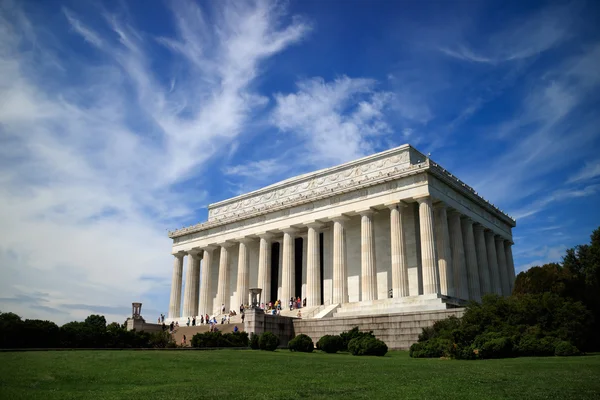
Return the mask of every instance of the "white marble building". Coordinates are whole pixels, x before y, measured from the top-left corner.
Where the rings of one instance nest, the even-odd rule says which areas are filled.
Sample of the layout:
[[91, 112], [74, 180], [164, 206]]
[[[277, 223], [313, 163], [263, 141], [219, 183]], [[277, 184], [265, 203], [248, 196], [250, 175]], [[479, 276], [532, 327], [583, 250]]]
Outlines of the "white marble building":
[[[306, 299], [307, 307], [346, 305], [357, 311], [362, 306], [393, 307], [396, 313], [406, 304], [434, 302], [438, 308], [461, 304], [460, 300], [479, 299], [486, 293], [510, 294], [515, 277], [511, 245], [516, 221], [482, 198], [470, 187], [408, 144], [393, 149], [334, 167], [295, 177], [258, 190], [209, 205], [208, 221], [169, 233], [174, 259], [169, 319], [216, 313], [223, 303], [228, 311], [248, 302], [248, 288], [262, 287], [264, 301], [281, 299], [286, 306], [291, 296]], [[184, 259], [187, 259], [185, 291], [181, 308]]]

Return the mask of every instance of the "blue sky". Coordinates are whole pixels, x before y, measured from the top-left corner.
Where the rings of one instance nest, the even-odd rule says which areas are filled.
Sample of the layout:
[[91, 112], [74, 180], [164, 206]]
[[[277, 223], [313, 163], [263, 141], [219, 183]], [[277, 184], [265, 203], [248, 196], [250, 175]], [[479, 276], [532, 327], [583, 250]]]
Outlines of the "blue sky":
[[143, 314], [152, 319], [168, 308], [172, 259], [167, 231], [206, 220], [206, 205], [305, 172], [337, 164], [406, 143], [416, 146], [516, 219], [514, 256], [517, 270], [560, 259], [565, 249], [588, 241], [590, 232], [600, 225], [600, 91], [600, 14], [597, 2], [304, 1], [298, 2], [14, 1], [0, 0], [0, 265], [0, 311], [12, 310], [28, 318], [48, 318], [62, 323], [98, 312], [120, 322], [129, 314], [131, 301], [143, 301]]

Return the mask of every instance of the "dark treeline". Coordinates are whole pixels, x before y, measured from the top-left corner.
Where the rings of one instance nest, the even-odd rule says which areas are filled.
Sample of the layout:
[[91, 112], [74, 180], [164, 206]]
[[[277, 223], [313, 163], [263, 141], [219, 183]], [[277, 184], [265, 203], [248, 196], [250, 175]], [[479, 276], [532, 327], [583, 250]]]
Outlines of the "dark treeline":
[[446, 357], [466, 359], [516, 357], [523, 356], [576, 355], [586, 352], [600, 350], [600, 253], [600, 227], [591, 234], [591, 244], [580, 245], [568, 250], [561, 263], [554, 263], [532, 268], [517, 275], [512, 296], [504, 298], [493, 295], [485, 296], [482, 303], [470, 302], [462, 318], [451, 318], [435, 323], [433, 327], [424, 329], [417, 343], [411, 347], [411, 357]]
[[168, 331], [151, 333], [131, 331], [127, 331], [124, 324], [112, 323], [107, 325], [105, 317], [100, 315], [91, 315], [83, 322], [69, 322], [60, 327], [53, 322], [49, 321], [27, 319], [23, 320], [15, 313], [0, 313], [0, 348], [159, 348], [176, 347]]

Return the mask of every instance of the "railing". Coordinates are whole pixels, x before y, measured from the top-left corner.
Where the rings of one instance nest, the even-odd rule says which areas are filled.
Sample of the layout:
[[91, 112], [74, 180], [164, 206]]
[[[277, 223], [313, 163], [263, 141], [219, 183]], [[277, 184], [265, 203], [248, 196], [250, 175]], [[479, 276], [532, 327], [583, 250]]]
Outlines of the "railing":
[[325, 303], [319, 306], [310, 312], [303, 316], [303, 319], [307, 319], [312, 318], [321, 311], [325, 309], [328, 306], [332, 304], [332, 302], [331, 300], [327, 300]]

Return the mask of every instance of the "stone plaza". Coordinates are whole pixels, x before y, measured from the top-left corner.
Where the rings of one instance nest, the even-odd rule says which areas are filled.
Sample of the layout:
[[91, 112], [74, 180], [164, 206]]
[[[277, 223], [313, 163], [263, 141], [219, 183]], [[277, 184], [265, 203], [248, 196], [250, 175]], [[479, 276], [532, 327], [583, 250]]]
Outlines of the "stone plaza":
[[[440, 311], [459, 307], [469, 300], [479, 300], [486, 293], [511, 294], [515, 276], [512, 252], [512, 230], [516, 221], [478, 195], [476, 191], [410, 145], [405, 145], [334, 167], [291, 178], [255, 191], [209, 205], [207, 222], [170, 232], [174, 261], [168, 319], [182, 322], [192, 316], [220, 314], [223, 306], [228, 311], [249, 303], [249, 288], [262, 288], [262, 304], [282, 300], [284, 309], [292, 297], [305, 300], [302, 318], [308, 320]], [[182, 309], [184, 258], [186, 265]]]

